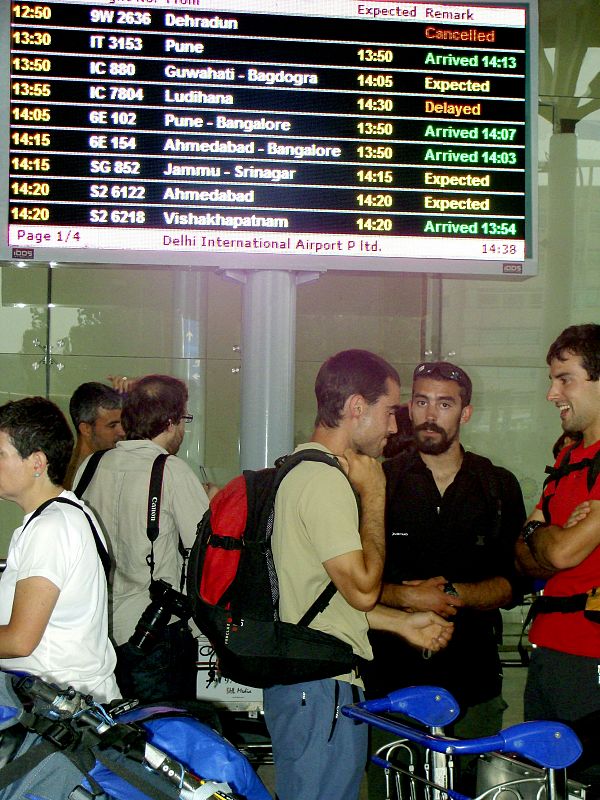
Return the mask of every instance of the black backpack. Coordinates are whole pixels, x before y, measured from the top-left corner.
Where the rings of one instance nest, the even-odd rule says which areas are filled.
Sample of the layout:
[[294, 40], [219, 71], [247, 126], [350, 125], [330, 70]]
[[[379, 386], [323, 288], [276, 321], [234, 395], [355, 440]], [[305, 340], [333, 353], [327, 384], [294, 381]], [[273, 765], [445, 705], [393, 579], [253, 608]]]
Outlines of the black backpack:
[[278, 613], [279, 588], [271, 549], [275, 496], [281, 481], [296, 465], [305, 460], [322, 462], [341, 469], [336, 459], [320, 450], [306, 449], [279, 459], [274, 468], [245, 472], [231, 481], [217, 493], [199, 524], [196, 540], [188, 557], [187, 592], [194, 621], [214, 647], [221, 675], [241, 684], [260, 688], [320, 679], [350, 672], [357, 662], [350, 645], [328, 634], [309, 628], [309, 623], [326, 607], [337, 590], [331, 581], [297, 624], [280, 621]]

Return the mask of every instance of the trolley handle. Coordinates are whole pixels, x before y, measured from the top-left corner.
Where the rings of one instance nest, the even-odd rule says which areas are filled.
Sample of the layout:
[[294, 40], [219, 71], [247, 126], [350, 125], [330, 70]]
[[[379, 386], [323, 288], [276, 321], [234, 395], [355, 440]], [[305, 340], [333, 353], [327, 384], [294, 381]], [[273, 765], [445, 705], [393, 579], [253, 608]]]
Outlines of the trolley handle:
[[430, 727], [443, 727], [449, 725], [458, 717], [460, 710], [458, 702], [448, 691], [440, 687], [426, 685], [405, 687], [388, 694], [385, 698], [364, 701], [356, 704], [360, 708], [373, 713], [395, 712], [404, 714]]
[[400, 738], [405, 738], [436, 752], [456, 755], [479, 754], [495, 751], [518, 754], [544, 768], [553, 769], [565, 768], [575, 762], [582, 753], [582, 746], [578, 738], [571, 728], [561, 723], [549, 721], [529, 721], [509, 727], [492, 736], [461, 740], [443, 736], [436, 736], [422, 732], [405, 724], [381, 717], [357, 705], [342, 706], [342, 713], [346, 716], [392, 733]]

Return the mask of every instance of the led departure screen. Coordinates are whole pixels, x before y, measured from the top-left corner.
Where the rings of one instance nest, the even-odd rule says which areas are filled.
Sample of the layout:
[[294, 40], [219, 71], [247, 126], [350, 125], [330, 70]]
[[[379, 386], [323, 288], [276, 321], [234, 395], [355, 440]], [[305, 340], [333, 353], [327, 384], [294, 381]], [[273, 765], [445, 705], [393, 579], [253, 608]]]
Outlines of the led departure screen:
[[8, 113], [2, 126], [3, 178], [0, 209], [7, 224], [0, 258], [60, 262], [177, 264], [246, 268], [396, 270], [485, 274], [535, 274], [534, 135], [535, 95], [532, 33], [538, 20], [532, 3], [439, 3], [339, 0], [114, 0], [47, 0], [6, 4], [2, 26]]

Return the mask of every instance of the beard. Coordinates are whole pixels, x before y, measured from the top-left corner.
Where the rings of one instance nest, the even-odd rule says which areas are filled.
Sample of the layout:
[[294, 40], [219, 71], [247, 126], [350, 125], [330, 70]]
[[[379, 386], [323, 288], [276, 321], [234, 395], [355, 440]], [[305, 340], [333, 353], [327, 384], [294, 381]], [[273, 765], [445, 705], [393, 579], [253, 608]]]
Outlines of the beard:
[[[443, 429], [438, 426], [434, 423], [425, 423], [414, 428], [414, 436], [418, 451], [426, 454], [435, 455], [439, 455], [445, 453], [457, 438], [458, 430], [451, 436]], [[427, 431], [434, 432], [440, 435], [440, 439], [436, 440], [429, 437], [423, 438], [418, 435], [422, 431]]]

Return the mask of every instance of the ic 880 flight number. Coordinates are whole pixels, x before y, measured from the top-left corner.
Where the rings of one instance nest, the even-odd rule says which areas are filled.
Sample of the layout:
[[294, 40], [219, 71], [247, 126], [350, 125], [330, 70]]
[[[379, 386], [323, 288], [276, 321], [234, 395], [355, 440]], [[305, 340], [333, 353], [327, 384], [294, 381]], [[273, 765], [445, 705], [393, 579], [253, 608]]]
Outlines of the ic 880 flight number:
[[140, 209], [113, 209], [109, 211], [108, 209], [90, 209], [89, 214], [90, 223], [103, 224], [109, 223], [116, 224], [127, 224], [140, 225], [145, 223], [146, 219], [145, 211]]

